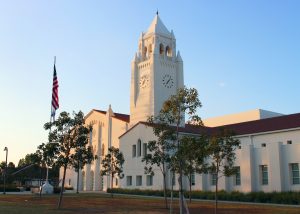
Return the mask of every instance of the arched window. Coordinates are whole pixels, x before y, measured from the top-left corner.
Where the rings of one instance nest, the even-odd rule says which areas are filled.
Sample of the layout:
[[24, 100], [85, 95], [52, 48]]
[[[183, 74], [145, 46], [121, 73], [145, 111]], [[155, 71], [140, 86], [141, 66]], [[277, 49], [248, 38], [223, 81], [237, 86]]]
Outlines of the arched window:
[[141, 155], [141, 146], [142, 148], [141, 144], [141, 140], [139, 139], [138, 139], [137, 146], [137, 156], [140, 157]]
[[159, 52], [162, 56], [164, 53], [164, 48], [163, 44], [161, 44], [160, 43]]
[[148, 47], [144, 47], [143, 52], [143, 58], [147, 58], [148, 57], [147, 48]]
[[166, 55], [169, 57], [173, 56], [172, 55], [172, 51], [170, 47], [168, 46], [166, 46]]
[[91, 181], [90, 186], [90, 190], [94, 190], [94, 172], [95, 171], [91, 170], [90, 175], [90, 183]]
[[149, 44], [148, 49], [148, 55], [152, 54], [152, 44]]
[[104, 156], [105, 152], [105, 148], [104, 144], [102, 144], [101, 153], [102, 156]]
[[85, 190], [86, 188], [86, 182], [85, 171], [82, 171], [82, 175], [81, 186], [82, 190]]

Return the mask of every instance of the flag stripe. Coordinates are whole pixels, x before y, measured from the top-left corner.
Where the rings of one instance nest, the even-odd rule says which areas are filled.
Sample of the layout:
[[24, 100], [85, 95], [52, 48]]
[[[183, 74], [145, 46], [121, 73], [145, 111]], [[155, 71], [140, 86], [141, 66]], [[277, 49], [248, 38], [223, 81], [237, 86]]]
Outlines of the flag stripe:
[[56, 72], [56, 68], [54, 64], [53, 82], [52, 93], [52, 110], [51, 115], [55, 115], [56, 108], [57, 110], [59, 107], [58, 89], [59, 85], [58, 86], [58, 81]]

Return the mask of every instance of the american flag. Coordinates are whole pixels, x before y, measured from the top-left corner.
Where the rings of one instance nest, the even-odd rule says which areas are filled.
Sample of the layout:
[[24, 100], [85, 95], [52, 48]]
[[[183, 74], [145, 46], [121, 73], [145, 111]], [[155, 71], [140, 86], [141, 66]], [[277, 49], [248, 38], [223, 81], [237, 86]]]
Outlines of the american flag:
[[56, 111], [59, 107], [58, 89], [58, 86], [59, 88], [57, 77], [55, 63], [54, 65], [53, 81], [52, 94], [52, 99], [51, 112], [51, 116], [53, 119], [54, 121], [55, 117], [55, 113]]

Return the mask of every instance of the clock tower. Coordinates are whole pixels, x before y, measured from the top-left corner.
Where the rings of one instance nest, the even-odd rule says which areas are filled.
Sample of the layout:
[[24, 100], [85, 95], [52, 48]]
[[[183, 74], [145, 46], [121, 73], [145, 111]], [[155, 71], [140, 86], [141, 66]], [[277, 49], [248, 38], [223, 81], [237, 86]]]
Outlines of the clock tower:
[[131, 64], [131, 81], [130, 104], [130, 127], [141, 121], [147, 121], [148, 116], [157, 115], [161, 109], [164, 102], [172, 95], [176, 94], [176, 91], [184, 86], [183, 73], [183, 63], [179, 51], [176, 55], [176, 40], [173, 31], [169, 31], [162, 22], [158, 14], [157, 14], [146, 32], [141, 34], [138, 44], [138, 50]]

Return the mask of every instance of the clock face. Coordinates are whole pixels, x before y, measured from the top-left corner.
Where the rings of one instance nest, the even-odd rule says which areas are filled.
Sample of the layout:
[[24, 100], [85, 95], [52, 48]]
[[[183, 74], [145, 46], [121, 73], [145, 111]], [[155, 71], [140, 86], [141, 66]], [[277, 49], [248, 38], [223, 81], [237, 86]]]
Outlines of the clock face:
[[140, 79], [140, 87], [143, 88], [147, 87], [149, 84], [149, 76], [147, 75], [143, 75]]
[[174, 81], [171, 75], [167, 74], [165, 76], [164, 74], [162, 81], [163, 85], [167, 88], [169, 88], [173, 87], [174, 83]]

